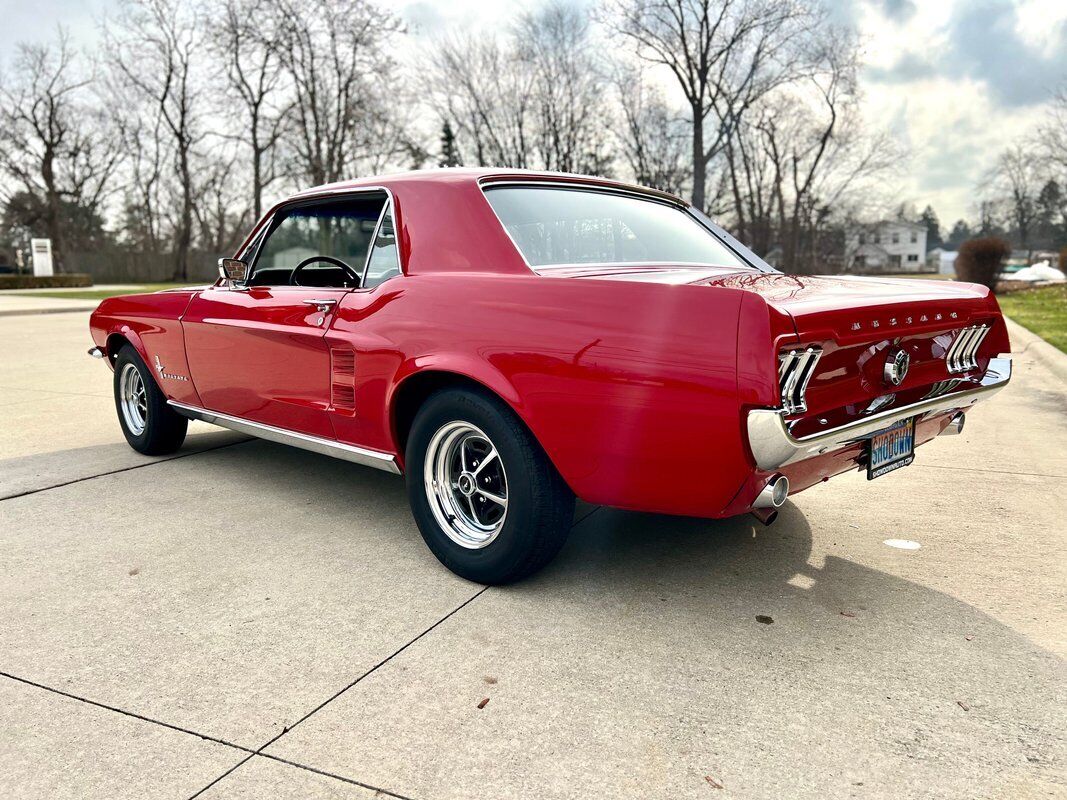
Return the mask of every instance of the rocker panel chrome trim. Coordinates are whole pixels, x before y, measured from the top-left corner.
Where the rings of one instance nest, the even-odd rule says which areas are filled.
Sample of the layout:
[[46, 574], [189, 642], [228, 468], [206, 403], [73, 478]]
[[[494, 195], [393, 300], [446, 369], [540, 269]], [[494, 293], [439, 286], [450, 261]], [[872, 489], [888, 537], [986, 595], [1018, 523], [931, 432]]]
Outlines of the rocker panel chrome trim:
[[179, 413], [188, 418], [205, 422], [271, 441], [292, 446], [400, 475], [400, 470], [394, 455], [288, 430], [213, 411], [168, 400], [168, 404]]
[[775, 470], [792, 463], [843, 448], [907, 418], [957, 409], [963, 410], [999, 391], [1010, 381], [1012, 364], [1009, 358], [992, 358], [985, 373], [973, 388], [941, 396], [925, 398], [908, 405], [889, 409], [863, 418], [834, 429], [800, 438], [793, 437], [787, 428], [786, 415], [781, 409], [753, 409], [748, 412], [747, 429], [750, 448], [758, 467], [764, 470]]

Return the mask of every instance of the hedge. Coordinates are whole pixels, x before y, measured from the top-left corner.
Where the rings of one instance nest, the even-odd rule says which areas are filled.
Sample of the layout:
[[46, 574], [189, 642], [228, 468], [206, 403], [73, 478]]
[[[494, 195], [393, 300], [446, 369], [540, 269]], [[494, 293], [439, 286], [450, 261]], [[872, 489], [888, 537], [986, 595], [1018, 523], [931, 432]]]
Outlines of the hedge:
[[88, 287], [93, 285], [91, 277], [88, 273], [71, 273], [49, 276], [42, 276], [11, 274], [0, 275], [0, 289], [64, 288]]

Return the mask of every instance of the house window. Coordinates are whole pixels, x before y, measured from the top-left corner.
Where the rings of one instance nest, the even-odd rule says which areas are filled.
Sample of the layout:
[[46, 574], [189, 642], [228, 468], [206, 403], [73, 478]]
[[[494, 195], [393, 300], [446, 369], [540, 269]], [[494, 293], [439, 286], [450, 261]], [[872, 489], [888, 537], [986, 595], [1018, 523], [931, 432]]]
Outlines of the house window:
[[907, 258], [908, 262], [916, 262], [919, 260], [917, 254], [908, 254]]
[[874, 233], [872, 237], [872, 241], [875, 245], [880, 243], [880, 236], [878, 233]]
[[899, 233], [894, 232], [892, 235], [892, 243], [894, 244], [898, 244], [899, 242]]
[[854, 266], [858, 268], [864, 268], [866, 265], [866, 256], [862, 255], [857, 255], [854, 259]]
[[910, 242], [913, 243], [917, 243], [917, 233], [916, 231], [912, 231], [910, 235]]
[[858, 242], [861, 246], [866, 244], [866, 237], [864, 233], [860, 233], [858, 236]]

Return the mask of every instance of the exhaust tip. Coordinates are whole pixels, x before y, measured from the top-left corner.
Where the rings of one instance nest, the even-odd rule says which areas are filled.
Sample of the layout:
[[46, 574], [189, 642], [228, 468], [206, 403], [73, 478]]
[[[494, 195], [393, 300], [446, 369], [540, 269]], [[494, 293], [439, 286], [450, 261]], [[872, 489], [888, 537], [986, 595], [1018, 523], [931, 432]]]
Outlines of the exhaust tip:
[[941, 435], [957, 435], [961, 433], [965, 424], [965, 414], [962, 412], [957, 412], [951, 419], [948, 425], [941, 431]]
[[773, 509], [781, 507], [785, 502], [789, 493], [789, 481], [785, 476], [780, 474], [771, 478], [758, 495], [752, 505], [753, 509]]
[[779, 513], [777, 509], [758, 508], [754, 508], [751, 513], [758, 520], [766, 526], [769, 526], [774, 523], [777, 518]]

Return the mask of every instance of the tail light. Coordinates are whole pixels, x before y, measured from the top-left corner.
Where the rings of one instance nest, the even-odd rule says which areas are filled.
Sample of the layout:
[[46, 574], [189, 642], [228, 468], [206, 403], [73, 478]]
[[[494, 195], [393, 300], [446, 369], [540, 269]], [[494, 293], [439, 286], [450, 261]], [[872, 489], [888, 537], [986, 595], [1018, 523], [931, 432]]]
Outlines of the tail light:
[[977, 350], [991, 328], [987, 325], [975, 325], [960, 330], [948, 350], [946, 356], [947, 366], [949, 373], [962, 373], [977, 368]]
[[811, 347], [803, 350], [791, 350], [780, 355], [779, 380], [782, 407], [788, 415], [802, 413], [807, 410], [805, 395], [807, 387], [822, 353], [820, 348]]

